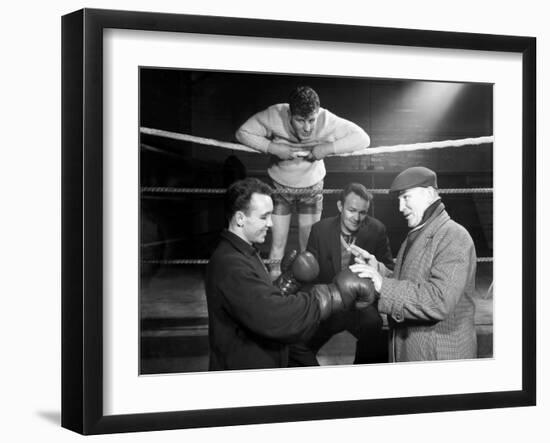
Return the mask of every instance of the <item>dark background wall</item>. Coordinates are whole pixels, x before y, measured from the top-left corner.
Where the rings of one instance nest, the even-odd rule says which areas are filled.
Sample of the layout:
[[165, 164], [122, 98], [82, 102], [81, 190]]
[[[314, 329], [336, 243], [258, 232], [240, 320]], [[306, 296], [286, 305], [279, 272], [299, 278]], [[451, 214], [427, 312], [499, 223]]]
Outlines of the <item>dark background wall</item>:
[[[255, 73], [215, 72], [141, 68], [140, 73], [140, 126], [235, 142], [234, 131], [252, 114], [274, 103], [286, 102], [290, 90], [300, 84], [311, 85], [319, 94], [322, 106], [364, 128], [371, 137], [371, 147], [493, 135], [493, 85], [402, 80], [259, 74]], [[142, 258], [208, 258], [225, 224], [220, 194], [164, 194], [142, 193]], [[492, 187], [492, 143], [481, 146], [420, 151], [357, 157], [333, 157], [325, 161], [328, 173], [325, 182], [325, 189], [341, 188], [350, 181], [358, 181], [370, 188], [387, 188], [396, 174], [408, 166], [423, 165], [438, 171], [440, 188]], [[224, 188], [233, 180], [244, 174], [266, 179], [267, 156], [143, 135], [141, 139], [141, 186], [163, 186], [201, 188]], [[474, 239], [479, 256], [492, 256], [492, 194], [456, 194], [444, 195], [443, 199], [452, 217], [469, 228]], [[395, 254], [408, 229], [397, 210], [396, 203], [386, 195], [376, 194], [371, 213], [386, 224]], [[336, 211], [336, 196], [325, 195], [324, 216], [334, 215]], [[262, 251], [268, 253], [269, 237]], [[296, 243], [291, 232], [289, 247]]]

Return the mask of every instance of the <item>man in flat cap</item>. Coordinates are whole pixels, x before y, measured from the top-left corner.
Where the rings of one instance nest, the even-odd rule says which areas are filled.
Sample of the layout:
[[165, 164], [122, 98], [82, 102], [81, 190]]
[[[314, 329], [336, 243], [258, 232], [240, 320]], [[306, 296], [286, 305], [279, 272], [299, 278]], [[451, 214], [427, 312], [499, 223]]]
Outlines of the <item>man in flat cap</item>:
[[425, 167], [412, 167], [401, 172], [392, 183], [390, 193], [398, 197], [400, 212], [404, 215], [410, 230], [398, 253], [394, 271], [390, 271], [371, 254], [365, 254], [360, 261], [349, 268], [361, 277], [372, 279], [379, 298], [378, 305], [379, 312], [387, 315], [392, 332], [391, 337], [390, 358], [397, 362], [435, 360], [465, 359], [476, 358], [477, 354], [473, 296], [475, 287], [476, 255], [473, 240], [466, 229], [452, 220], [446, 210], [437, 192], [437, 178], [435, 172]]

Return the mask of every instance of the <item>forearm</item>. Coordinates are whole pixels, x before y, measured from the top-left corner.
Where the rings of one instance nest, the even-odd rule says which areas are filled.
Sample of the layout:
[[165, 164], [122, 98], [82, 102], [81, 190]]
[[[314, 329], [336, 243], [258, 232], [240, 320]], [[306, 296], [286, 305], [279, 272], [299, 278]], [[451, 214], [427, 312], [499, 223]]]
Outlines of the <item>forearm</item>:
[[227, 273], [218, 285], [223, 289], [224, 308], [230, 315], [256, 334], [272, 340], [288, 343], [300, 341], [310, 334], [318, 325], [321, 316], [319, 303], [316, 299], [305, 292], [284, 296], [279, 289], [265, 279], [260, 277], [251, 269], [244, 269], [237, 266], [227, 268]]
[[415, 282], [411, 280], [401, 280], [385, 277], [382, 282], [378, 304], [379, 312], [384, 313], [392, 317], [396, 322], [407, 320], [439, 322], [446, 319], [452, 311], [464, 291], [464, 283], [458, 283], [451, 285], [439, 281], [429, 280], [421, 282]]
[[263, 153], [267, 153], [271, 142], [266, 136], [261, 135], [250, 132], [245, 129], [241, 128], [235, 134], [238, 141], [243, 144], [251, 148]]
[[426, 254], [434, 257], [433, 261], [424, 263], [413, 273], [400, 275], [401, 280], [387, 278], [383, 279], [380, 292], [379, 311], [392, 316], [397, 322], [407, 319], [425, 321], [442, 321], [452, 315], [456, 306], [465, 293], [472, 291], [475, 284], [476, 257], [473, 242], [465, 229], [449, 229], [448, 233], [435, 242], [434, 249]]
[[353, 152], [358, 150], [367, 148], [370, 144], [370, 137], [364, 131], [360, 130], [361, 131], [355, 131], [348, 134], [347, 135], [332, 142], [333, 148], [333, 154], [337, 154], [335, 155], [346, 153]]

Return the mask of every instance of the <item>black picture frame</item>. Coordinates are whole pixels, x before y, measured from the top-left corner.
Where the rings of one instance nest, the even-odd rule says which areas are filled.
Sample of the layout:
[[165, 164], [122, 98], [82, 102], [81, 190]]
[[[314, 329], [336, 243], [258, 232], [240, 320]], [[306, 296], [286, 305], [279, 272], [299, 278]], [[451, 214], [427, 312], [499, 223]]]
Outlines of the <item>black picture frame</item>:
[[[342, 418], [536, 405], [536, 99], [536, 38], [528, 37], [478, 34], [235, 18], [88, 9], [83, 9], [62, 17], [62, 426], [83, 434], [95, 434]], [[314, 41], [509, 52], [522, 54], [522, 175], [523, 269], [521, 309], [522, 327], [522, 388], [514, 391], [295, 404], [119, 415], [105, 415], [103, 409], [103, 172], [103, 31], [110, 28], [121, 29], [309, 40]]]

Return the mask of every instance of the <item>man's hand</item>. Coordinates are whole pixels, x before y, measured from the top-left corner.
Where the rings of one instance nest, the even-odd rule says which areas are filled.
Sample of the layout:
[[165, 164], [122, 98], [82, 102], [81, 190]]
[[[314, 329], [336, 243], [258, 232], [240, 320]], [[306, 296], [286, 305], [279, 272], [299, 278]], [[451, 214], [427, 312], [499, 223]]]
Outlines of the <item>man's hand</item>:
[[350, 252], [355, 256], [355, 260], [357, 263], [366, 264], [379, 271], [379, 263], [374, 255], [352, 243], [349, 248]]
[[317, 145], [312, 148], [310, 153], [305, 159], [309, 161], [315, 161], [320, 160], [330, 155], [334, 154], [334, 148], [333, 143], [329, 142], [327, 143], [322, 143]]
[[357, 263], [350, 266], [349, 268], [353, 273], [357, 275], [361, 278], [367, 278], [372, 280], [376, 291], [380, 292], [382, 285], [382, 277], [376, 269], [372, 267], [367, 264], [361, 263]]
[[302, 157], [307, 154], [302, 147], [289, 144], [285, 143], [271, 142], [268, 147], [267, 152], [278, 157], [279, 159], [284, 160], [291, 160], [300, 157]]

